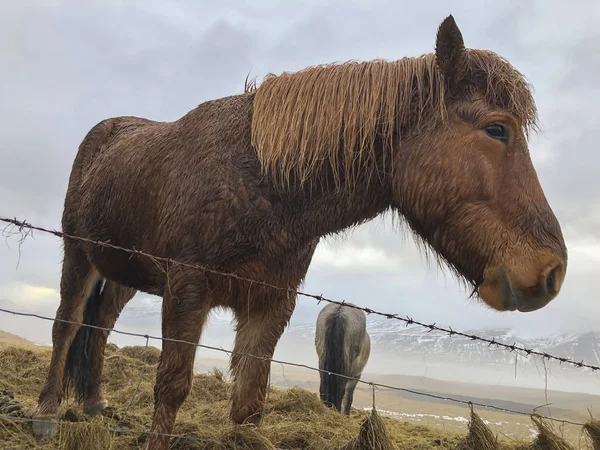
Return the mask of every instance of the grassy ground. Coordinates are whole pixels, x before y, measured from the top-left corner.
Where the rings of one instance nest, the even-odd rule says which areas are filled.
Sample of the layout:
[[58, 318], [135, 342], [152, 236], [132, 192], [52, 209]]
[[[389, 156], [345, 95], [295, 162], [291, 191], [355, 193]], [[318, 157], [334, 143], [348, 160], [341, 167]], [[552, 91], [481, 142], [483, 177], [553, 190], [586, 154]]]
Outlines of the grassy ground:
[[[430, 378], [400, 375], [381, 375], [373, 373], [364, 373], [363, 378], [372, 381], [442, 396], [474, 401], [481, 403], [526, 412], [524, 416], [491, 409], [477, 408], [487, 426], [496, 434], [506, 441], [531, 439], [537, 433], [537, 428], [528, 414], [535, 409], [541, 414], [580, 423], [586, 423], [590, 417], [589, 410], [596, 415], [600, 401], [600, 396], [548, 390], [497, 386], [436, 380]], [[432, 427], [453, 433], [462, 434], [466, 432], [470, 412], [468, 405], [426, 397], [400, 391], [378, 388], [376, 392], [377, 407], [380, 414], [405, 422]], [[300, 387], [316, 394], [319, 388], [319, 377], [317, 372], [303, 368], [274, 364], [271, 369], [271, 384], [280, 388]], [[560, 423], [559, 433], [576, 448], [586, 448], [582, 442], [581, 426]], [[360, 410], [370, 407], [372, 403], [372, 389], [367, 385], [359, 384], [355, 393], [353, 405]], [[197, 358], [197, 370], [209, 370], [214, 366], [226, 371], [227, 363], [224, 359], [211, 358], [204, 355]]]
[[[418, 391], [467, 400], [530, 412], [540, 405], [551, 403], [550, 407], [538, 408], [541, 414], [581, 423], [585, 423], [590, 417], [586, 408], [591, 408], [594, 413], [600, 404], [600, 396], [583, 395], [553, 391], [548, 393], [548, 399], [545, 399], [543, 390], [513, 388], [496, 391], [496, 387], [479, 385], [457, 386], [457, 383], [428, 380], [421, 385], [416, 377], [392, 376], [383, 377], [368, 373], [364, 378], [376, 382], [380, 382], [394, 386], [400, 386]], [[376, 391], [378, 409], [382, 415], [411, 423], [430, 426], [456, 433], [464, 433], [467, 428], [467, 421], [469, 417], [469, 406], [381, 388]], [[511, 414], [491, 409], [478, 409], [492, 431], [507, 441], [530, 439], [536, 432], [536, 427], [528, 415]], [[280, 387], [298, 386], [313, 392], [318, 392], [318, 375], [314, 372], [302, 369], [274, 365], [272, 369], [272, 383]], [[581, 448], [581, 426], [566, 424], [560, 426], [562, 436], [576, 448]], [[368, 385], [359, 385], [355, 394], [354, 404], [359, 410], [370, 406], [372, 401], [372, 391]]]
[[[179, 413], [173, 434], [182, 434], [192, 439], [172, 439], [172, 449], [245, 449], [303, 449], [338, 450], [357, 437], [368, 413], [356, 411], [348, 418], [324, 407], [314, 393], [299, 388], [271, 389], [263, 425], [259, 428], [233, 426], [228, 419], [229, 385], [218, 371], [212, 374], [196, 375], [192, 391]], [[0, 420], [0, 449], [63, 449], [88, 448], [92, 450], [109, 449], [141, 449], [147, 436], [136, 433], [109, 435], [108, 427], [126, 430], [149, 430], [153, 405], [153, 386], [159, 351], [151, 347], [146, 369], [137, 394], [130, 409], [125, 411], [135, 392], [142, 373], [143, 348], [127, 347], [120, 349], [111, 344], [107, 350], [104, 373], [106, 394], [111, 406], [103, 416], [90, 419], [82, 415], [78, 406], [67, 401], [62, 410], [66, 423], [56, 438], [39, 442], [32, 437], [30, 423]], [[25, 415], [34, 408], [49, 362], [50, 352], [48, 348], [38, 347], [21, 342], [0, 343], [0, 387], [14, 391], [14, 398], [25, 407]], [[457, 449], [467, 430], [465, 424], [463, 433], [387, 418], [383, 418], [392, 446], [380, 448], [415, 449]], [[523, 442], [503, 441], [497, 449], [529, 449], [534, 448]], [[588, 448], [582, 445], [577, 448]]]

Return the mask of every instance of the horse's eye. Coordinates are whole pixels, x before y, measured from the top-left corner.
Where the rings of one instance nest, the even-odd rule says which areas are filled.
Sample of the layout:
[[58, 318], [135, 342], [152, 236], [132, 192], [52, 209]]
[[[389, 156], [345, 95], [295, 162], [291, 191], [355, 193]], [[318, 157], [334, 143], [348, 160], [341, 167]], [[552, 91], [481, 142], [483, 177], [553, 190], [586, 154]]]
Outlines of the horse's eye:
[[509, 138], [508, 133], [508, 129], [502, 125], [498, 124], [491, 124], [484, 127], [484, 131], [485, 131], [487, 135], [494, 139], [499, 140], [506, 144], [508, 143]]

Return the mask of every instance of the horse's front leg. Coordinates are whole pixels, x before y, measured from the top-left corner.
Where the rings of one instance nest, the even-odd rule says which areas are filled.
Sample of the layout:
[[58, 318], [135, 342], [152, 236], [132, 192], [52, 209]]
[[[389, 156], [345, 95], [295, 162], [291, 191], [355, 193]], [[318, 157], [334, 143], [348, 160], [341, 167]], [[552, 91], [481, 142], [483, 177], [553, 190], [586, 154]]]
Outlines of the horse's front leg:
[[[261, 420], [262, 411], [264, 407], [270, 366], [270, 361], [240, 355], [249, 354], [266, 358], [272, 358], [276, 346], [293, 312], [295, 304], [295, 297], [286, 292], [276, 291], [247, 302], [241, 302], [240, 308], [236, 310], [237, 330], [233, 355], [231, 361], [231, 372], [233, 380], [230, 417], [236, 424], [251, 423], [258, 426]], [[246, 308], [242, 307], [246, 303]]]
[[[156, 382], [154, 390], [154, 413], [151, 431], [146, 450], [168, 450], [170, 438], [178, 411], [190, 392], [193, 378], [193, 367], [197, 346], [163, 339], [161, 355], [157, 371]], [[202, 330], [210, 309], [210, 300], [207, 295], [205, 279], [200, 280], [197, 272], [184, 277], [171, 278], [167, 286], [163, 301], [162, 322], [162, 337], [167, 339], [190, 342], [195, 344], [199, 342]]]

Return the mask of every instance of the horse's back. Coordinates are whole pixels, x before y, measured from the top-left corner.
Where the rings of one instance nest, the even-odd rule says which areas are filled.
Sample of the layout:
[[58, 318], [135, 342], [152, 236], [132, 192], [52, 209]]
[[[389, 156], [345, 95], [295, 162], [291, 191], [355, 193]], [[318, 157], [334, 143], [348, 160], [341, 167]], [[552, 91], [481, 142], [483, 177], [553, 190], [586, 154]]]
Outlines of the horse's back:
[[362, 310], [354, 308], [352, 303], [346, 303], [347, 306], [343, 306], [333, 303], [329, 303], [319, 311], [317, 319], [316, 335], [315, 337], [318, 348], [324, 347], [324, 341], [327, 330], [335, 319], [344, 329], [344, 343], [340, 343], [350, 350], [354, 348], [363, 346], [363, 338], [366, 333], [366, 315]]
[[245, 124], [238, 111], [248, 104], [235, 96], [203, 103], [174, 122], [160, 122], [138, 117], [125, 116], [106, 119], [94, 126], [83, 139], [73, 164], [65, 206], [66, 214], [71, 206], [76, 207], [78, 215], [82, 218], [100, 210], [110, 213], [124, 207], [126, 215], [143, 212], [145, 223], [164, 216], [166, 203], [173, 205], [184, 206], [207, 194], [207, 187], [217, 188], [222, 180], [231, 147], [245, 145], [249, 138], [245, 139], [243, 127], [250, 129], [249, 116]]
[[149, 127], [154, 127], [162, 125], [164, 123], [132, 116], [122, 116], [104, 119], [93, 126], [84, 137], [80, 144], [73, 163], [69, 180], [68, 190], [66, 195], [65, 212], [69, 213], [69, 205], [76, 200], [86, 187], [90, 171], [97, 170], [99, 163], [101, 164], [107, 153], [110, 155], [114, 141], [122, 140], [125, 134], [135, 132], [140, 128]]
[[354, 323], [358, 329], [366, 327], [366, 314], [361, 309], [357, 309], [354, 304], [346, 302], [345, 305], [341, 305], [334, 303], [329, 303], [321, 309], [318, 316], [324, 325], [325, 319], [333, 315], [343, 318], [343, 320]]
[[[234, 178], [232, 160], [250, 158], [250, 119], [251, 97], [235, 96], [203, 103], [174, 122], [160, 122], [142, 118], [126, 116], [107, 119], [94, 126], [83, 139], [73, 165], [63, 215], [63, 228], [65, 232], [100, 241], [109, 241], [116, 246], [139, 249], [148, 253], [180, 259], [187, 249], [197, 249], [200, 253], [219, 239], [219, 233], [232, 227], [223, 212], [232, 204], [226, 197], [233, 188], [227, 183]], [[137, 264], [123, 254], [88, 247], [87, 252], [92, 261], [107, 278], [146, 291], [145, 283], [135, 280], [114, 279], [127, 273], [153, 271], [151, 262]]]
[[[332, 348], [338, 348], [339, 356], [345, 360], [343, 365], [348, 372], [346, 375], [354, 377], [360, 376], [370, 356], [370, 337], [366, 329], [366, 314], [362, 310], [355, 308], [353, 304], [347, 303], [343, 306], [329, 302], [318, 314], [315, 338], [315, 343], [320, 363], [320, 367], [324, 365]], [[335, 337], [332, 332], [334, 328], [342, 331]]]

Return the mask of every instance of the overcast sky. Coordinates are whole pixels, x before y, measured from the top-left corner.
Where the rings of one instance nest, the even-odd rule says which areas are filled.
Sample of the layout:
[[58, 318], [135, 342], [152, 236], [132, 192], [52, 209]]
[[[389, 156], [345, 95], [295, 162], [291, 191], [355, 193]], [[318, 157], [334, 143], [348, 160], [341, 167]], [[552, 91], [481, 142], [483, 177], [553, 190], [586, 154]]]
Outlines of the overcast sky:
[[[319, 245], [303, 290], [459, 329], [511, 327], [521, 333], [573, 330], [599, 330], [600, 298], [596, 285], [600, 272], [600, 156], [598, 152], [598, 106], [600, 102], [600, 1], [538, 1], [470, 2], [445, 0], [424, 2], [376, 1], [264, 1], [240, 2], [143, 0], [139, 1], [21, 1], [4, 3], [0, 21], [0, 156], [0, 214], [59, 229], [63, 201], [71, 165], [81, 139], [95, 123], [110, 116], [131, 115], [172, 121], [206, 100], [243, 92], [245, 75], [257, 76], [301, 69], [309, 65], [352, 59], [399, 58], [433, 51], [437, 26], [449, 14], [453, 14], [469, 47], [492, 49], [505, 57], [528, 77], [534, 85], [543, 132], [532, 138], [531, 151], [544, 190], [563, 228], [570, 256], [569, 269], [562, 293], [547, 308], [534, 313], [495, 313], [471, 300], [453, 279], [419, 254], [409, 237], [397, 234], [387, 221], [377, 220], [354, 231], [346, 240], [335, 239]], [[16, 237], [0, 244], [0, 305], [53, 315], [57, 306], [62, 253], [59, 239], [37, 233], [19, 249]], [[0, 329], [14, 331], [25, 325], [30, 333], [49, 337], [49, 326], [0, 315]], [[320, 307], [313, 300], [301, 298], [292, 322], [313, 322]], [[159, 298], [138, 295], [131, 304], [159, 308]]]

